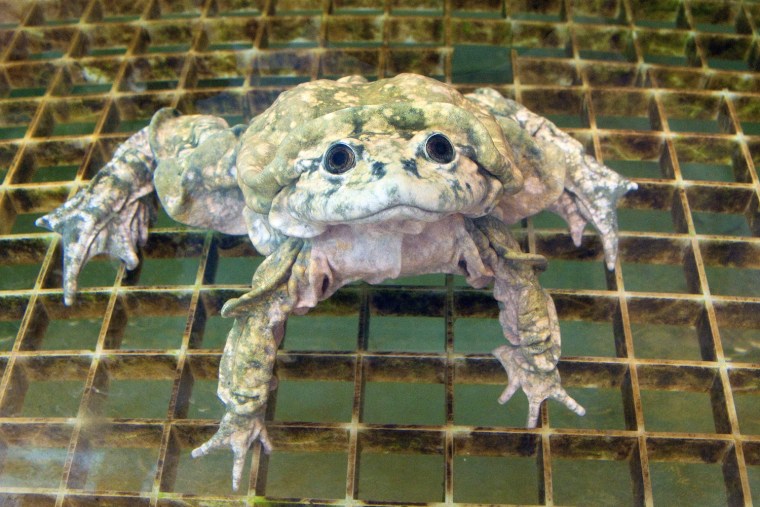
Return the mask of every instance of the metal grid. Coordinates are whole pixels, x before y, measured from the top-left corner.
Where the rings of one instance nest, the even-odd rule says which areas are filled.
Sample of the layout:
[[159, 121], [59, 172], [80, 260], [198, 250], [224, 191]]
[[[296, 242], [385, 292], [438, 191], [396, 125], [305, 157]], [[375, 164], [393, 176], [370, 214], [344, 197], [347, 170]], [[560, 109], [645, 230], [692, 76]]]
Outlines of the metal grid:
[[[196, 0], [50, 0], [0, 4], [0, 504], [18, 506], [85, 506], [274, 505], [303, 502], [345, 505], [389, 502], [622, 505], [760, 505], [760, 187], [756, 165], [760, 160], [760, 4], [746, 2], [614, 0], [599, 2], [561, 0]], [[524, 430], [525, 403], [515, 398], [504, 408], [494, 403], [506, 378], [488, 351], [502, 341], [490, 293], [469, 289], [456, 276], [426, 276], [374, 286], [350, 285], [305, 317], [292, 318], [277, 367], [281, 385], [268, 410], [276, 452], [267, 458], [255, 448], [239, 495], [229, 489], [230, 456], [222, 452], [191, 463], [188, 451], [212, 434], [223, 409], [214, 399], [217, 368], [228, 323], [218, 316], [222, 302], [243, 292], [259, 259], [245, 241], [181, 227], [162, 216], [152, 230], [140, 270], [131, 273], [104, 259], [86, 267], [77, 304], [62, 306], [60, 239], [33, 226], [33, 219], [64, 201], [92, 176], [117, 146], [163, 106], [221, 115], [234, 122], [246, 121], [267, 107], [282, 90], [311, 79], [357, 73], [376, 79], [405, 71], [432, 75], [467, 91], [485, 83], [568, 129], [596, 157], [638, 182], [640, 190], [624, 199], [621, 211], [621, 255], [614, 273], [604, 271], [599, 241], [589, 232], [576, 250], [560, 223], [542, 214], [515, 229], [524, 247], [551, 259], [542, 280], [558, 306], [565, 352], [560, 368], [567, 389], [589, 409], [583, 419], [554, 404], [543, 405], [539, 429]]]

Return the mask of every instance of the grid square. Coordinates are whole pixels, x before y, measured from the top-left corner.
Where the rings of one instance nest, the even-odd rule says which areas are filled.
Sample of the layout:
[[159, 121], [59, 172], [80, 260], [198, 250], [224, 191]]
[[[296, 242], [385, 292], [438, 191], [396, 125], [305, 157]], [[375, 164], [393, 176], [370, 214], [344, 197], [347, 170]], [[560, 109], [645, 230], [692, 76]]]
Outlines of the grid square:
[[555, 459], [552, 464], [554, 491], [554, 500], [560, 504], [597, 506], [614, 505], [633, 505], [633, 487], [631, 481], [629, 465], [627, 461], [576, 459]]
[[641, 402], [647, 431], [657, 431], [687, 433], [717, 433], [722, 421], [715, 421], [721, 414], [713, 412], [712, 395], [715, 395], [715, 374], [715, 370], [682, 367], [678, 370], [672, 366], [659, 366], [639, 365], [637, 369], [641, 388]]
[[74, 356], [59, 356], [52, 357], [37, 357], [29, 356], [17, 359], [10, 373], [10, 384], [4, 400], [5, 410], [11, 415], [19, 417], [69, 418], [77, 415], [80, 405], [90, 364], [89, 358]]
[[40, 265], [36, 264], [9, 264], [5, 265], [0, 265], [0, 290], [22, 290], [34, 287], [40, 270]]
[[67, 444], [51, 447], [26, 443], [22, 445], [12, 445], [7, 447], [4, 453], [3, 466], [0, 476], [0, 487], [37, 488], [57, 488], [60, 483], [67, 454]]
[[363, 422], [374, 424], [431, 425], [443, 424], [445, 418], [444, 407], [444, 385], [438, 384], [391, 382], [367, 382], [364, 391], [364, 401], [362, 418]]
[[39, 105], [39, 102], [34, 100], [23, 100], [25, 101], [5, 102], [0, 102], [0, 141], [8, 139], [18, 139], [24, 137], [32, 121]]
[[187, 320], [187, 316], [130, 316], [124, 329], [119, 348], [124, 350], [135, 349], [178, 349], [181, 344]]
[[720, 464], [705, 463], [655, 462], [650, 462], [650, 467], [653, 495], [656, 502], [664, 504], [678, 504], [682, 502], [686, 504], [721, 505], [726, 504], [726, 491]]
[[647, 63], [655, 65], [678, 66], [689, 66], [691, 54], [690, 56], [689, 38], [688, 34], [676, 31], [645, 30], [637, 31], [637, 39], [642, 51], [644, 60]]
[[719, 295], [723, 295], [751, 297], [757, 297], [760, 280], [760, 269], [741, 269], [733, 267], [715, 266], [706, 266], [705, 269], [711, 293]]
[[223, 404], [219, 399], [217, 395], [218, 379], [194, 379], [192, 390], [189, 402], [189, 407], [187, 417], [193, 419], [211, 419], [218, 420], [224, 416], [225, 408]]
[[161, 437], [161, 426], [143, 426], [131, 424], [107, 424], [95, 423], [85, 427], [82, 436], [81, 445], [76, 449], [67, 486], [72, 489], [81, 489], [87, 491], [114, 492], [151, 492], [156, 475]]
[[751, 493], [751, 500], [753, 503], [753, 505], [760, 502], [760, 467], [756, 466], [750, 466], [746, 468], [749, 481]]
[[297, 380], [281, 379], [277, 389], [277, 399], [274, 418], [278, 421], [317, 422], [350, 422], [353, 403], [354, 386], [353, 382], [304, 380]]
[[502, 328], [497, 318], [456, 318], [454, 325], [454, 350], [459, 353], [477, 353], [481, 354], [488, 353], [497, 347], [505, 344], [505, 340]]
[[[156, 470], [156, 464], [158, 449], [139, 449], [105, 448], [90, 450], [88, 458], [90, 470], [84, 489], [90, 490], [129, 491], [151, 491]], [[128, 468], [123, 465], [129, 463]]]
[[443, 498], [443, 456], [415, 454], [381, 454], [362, 452], [360, 459], [360, 465], [362, 472], [359, 476], [358, 498], [369, 501], [433, 502], [440, 502]]
[[702, 356], [696, 328], [679, 325], [631, 323], [631, 329], [636, 357], [643, 358], [659, 358], [685, 360], [701, 360]]
[[[196, 88], [211, 88], [228, 87], [230, 88], [242, 86], [245, 82], [249, 70], [243, 66], [236, 54], [231, 54], [219, 54], [201, 55], [194, 60], [195, 84]], [[243, 42], [229, 42], [223, 44], [236, 48], [243, 47]]]
[[566, 320], [560, 319], [560, 330], [564, 357], [581, 356], [616, 357], [615, 340], [612, 325], [608, 322], [600, 322], [576, 320]]
[[45, 331], [45, 335], [39, 348], [43, 350], [84, 349], [91, 350], [95, 349], [99, 333], [102, 326], [102, 319], [94, 318], [78, 319], [54, 320], [50, 321]]
[[454, 424], [481, 427], [508, 427], [517, 428], [524, 427], [527, 421], [528, 407], [527, 398], [521, 393], [517, 393], [503, 406], [499, 405], [497, 401], [507, 384], [507, 377], [504, 373], [504, 385], [463, 384], [454, 384]]
[[390, 316], [371, 316], [370, 322], [368, 349], [373, 350], [397, 350], [423, 352], [443, 351], [445, 344], [445, 323], [443, 319], [434, 317]]
[[[305, 498], [336, 499], [345, 497], [347, 454], [338, 452], [295, 452], [281, 451], [269, 457], [268, 461], [266, 481], [266, 496], [272, 498], [291, 498], [298, 497]], [[315, 480], [315, 471], [318, 471], [318, 480]]]
[[721, 324], [719, 329], [725, 358], [730, 361], [752, 363], [756, 363], [760, 362], [760, 340], [758, 340], [758, 330], [755, 328], [740, 328], [732, 327], [728, 324], [724, 325]]
[[741, 369], [737, 368], [732, 370], [730, 376], [730, 380], [736, 411], [741, 432], [746, 435], [751, 435], [760, 434], [760, 410], [758, 410], [758, 386], [760, 382], [756, 371], [748, 369]]
[[698, 433], [715, 433], [715, 428], [709, 395], [706, 393], [675, 391], [651, 390], [642, 389], [641, 396], [647, 431]]
[[84, 384], [83, 380], [39, 380], [30, 382], [25, 394], [23, 406], [19, 415], [25, 417], [75, 417], [78, 411], [83, 390]]
[[263, 256], [243, 257], [226, 257], [222, 256], [219, 259], [214, 280], [215, 284], [223, 285], [232, 284], [240, 284], [250, 286], [253, 275], [264, 258]]
[[50, 103], [42, 113], [51, 120], [42, 122], [34, 133], [35, 137], [62, 136], [84, 136], [94, 133], [97, 125], [104, 111], [104, 103], [102, 99], [78, 98], [71, 98]]
[[454, 501], [462, 503], [481, 503], [496, 504], [501, 503], [524, 504], [538, 504], [538, 469], [535, 457], [507, 456], [482, 456], [467, 455], [454, 457]]
[[620, 388], [588, 387], [576, 387], [568, 386], [565, 391], [586, 409], [586, 414], [580, 417], [563, 406], [556, 403], [548, 403], [551, 427], [561, 428], [614, 429], [621, 430], [626, 429], [622, 394]]
[[[108, 388], [106, 401], [104, 402], [102, 415], [106, 417], [119, 418], [143, 418], [162, 419], [166, 416], [172, 388], [172, 381], [164, 380], [138, 379], [112, 379]], [[145, 403], [146, 399], [152, 400], [150, 404]]]
[[549, 263], [547, 270], [540, 275], [539, 278], [541, 285], [546, 288], [585, 290], [606, 290], [607, 286], [604, 263], [598, 262], [552, 259]]
[[632, 263], [624, 262], [623, 266], [624, 282], [626, 290], [638, 292], [663, 292], [686, 293], [691, 292], [688, 287], [684, 272], [683, 267], [679, 265], [662, 264]]
[[4, 96], [10, 98], [20, 98], [39, 97], [44, 95], [49, 85], [51, 84], [55, 74], [55, 66], [47, 62], [42, 63], [31, 63], [33, 64], [21, 63], [7, 66], [6, 70], [8, 77], [8, 87], [4, 93], [0, 93], [0, 97]]
[[107, 5], [102, 5], [103, 13], [102, 21], [107, 23], [112, 22], [118, 23], [138, 20], [145, 7], [148, 0], [135, 0], [133, 1], [127, 1], [111, 2]]
[[355, 349], [357, 344], [357, 335], [359, 327], [359, 314], [335, 316], [314, 314], [315, 315], [293, 316], [288, 319], [285, 339], [283, 343], [284, 350], [315, 351], [350, 351]]
[[18, 320], [0, 321], [0, 350], [5, 351], [11, 350], [13, 347], [21, 324], [20, 319]]
[[226, 339], [233, 324], [232, 320], [228, 318], [224, 318], [219, 315], [215, 315], [206, 319], [203, 334], [202, 342], [199, 348], [208, 349], [223, 349]]

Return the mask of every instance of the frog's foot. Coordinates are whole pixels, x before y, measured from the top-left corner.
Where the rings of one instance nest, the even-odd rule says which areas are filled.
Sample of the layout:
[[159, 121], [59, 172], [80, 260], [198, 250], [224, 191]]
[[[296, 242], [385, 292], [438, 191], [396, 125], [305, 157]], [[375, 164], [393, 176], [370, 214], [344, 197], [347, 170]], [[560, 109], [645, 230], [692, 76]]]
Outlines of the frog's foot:
[[637, 184], [626, 179], [589, 156], [584, 154], [568, 165], [565, 181], [565, 189], [558, 200], [549, 209], [563, 217], [570, 227], [571, 235], [576, 246], [580, 246], [582, 233], [586, 223], [591, 222], [601, 236], [607, 268], [613, 270], [616, 262], [618, 247], [617, 202], [626, 192], [637, 189]]
[[137, 247], [145, 244], [148, 236], [148, 229], [155, 207], [151, 195], [129, 202], [121, 202], [121, 207], [113, 208], [108, 196], [97, 195], [84, 190], [60, 207], [36, 221], [36, 225], [61, 234], [64, 248], [64, 266], [63, 283], [65, 304], [72, 305], [77, 288], [77, 278], [84, 265], [94, 256], [104, 253], [123, 261], [129, 270], [135, 269], [139, 262]]
[[211, 439], [192, 451], [191, 456], [195, 458], [205, 456], [212, 450], [230, 447], [234, 456], [232, 476], [232, 486], [234, 491], [238, 490], [242, 476], [246, 456], [251, 445], [258, 440], [261, 444], [265, 453], [270, 453], [272, 448], [262, 416], [254, 415], [239, 415], [227, 411], [221, 422], [218, 430]]
[[521, 386], [529, 401], [529, 413], [527, 421], [527, 427], [532, 428], [537, 425], [541, 403], [548, 398], [552, 398], [562, 403], [575, 413], [581, 416], [585, 414], [585, 409], [574, 400], [561, 386], [559, 374], [556, 367], [546, 370], [535, 368], [525, 368], [526, 362], [519, 347], [508, 345], [503, 345], [494, 350], [493, 354], [501, 363], [508, 375], [509, 379], [508, 384], [498, 400], [500, 404], [506, 403]]
[[93, 178], [87, 186], [83, 188], [71, 199], [53, 211], [37, 220], [36, 225], [61, 234], [64, 251], [64, 302], [68, 305], [72, 304], [77, 286], [77, 278], [82, 268], [90, 258], [102, 253], [106, 253], [123, 261], [130, 270], [138, 266], [137, 246], [144, 245], [147, 240], [149, 224], [155, 214], [155, 203], [152, 178], [153, 156], [148, 143], [148, 128], [146, 127], [133, 135], [117, 149], [112, 159]]

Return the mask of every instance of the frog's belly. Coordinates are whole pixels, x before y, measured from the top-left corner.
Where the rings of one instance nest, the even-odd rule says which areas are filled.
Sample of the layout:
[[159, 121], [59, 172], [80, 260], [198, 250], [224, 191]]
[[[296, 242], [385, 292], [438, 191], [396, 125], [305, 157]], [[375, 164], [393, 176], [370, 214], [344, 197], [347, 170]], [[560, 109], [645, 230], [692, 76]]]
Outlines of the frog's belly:
[[306, 283], [299, 284], [297, 309], [315, 306], [316, 302], [329, 296], [341, 286], [356, 280], [363, 280], [373, 284], [407, 275], [434, 273], [448, 273], [465, 275], [473, 286], [484, 286], [493, 278], [493, 272], [483, 264], [476, 246], [464, 227], [464, 218], [460, 215], [450, 215], [436, 222], [407, 224], [387, 224], [351, 226], [346, 225], [334, 226], [312, 240], [310, 257]]

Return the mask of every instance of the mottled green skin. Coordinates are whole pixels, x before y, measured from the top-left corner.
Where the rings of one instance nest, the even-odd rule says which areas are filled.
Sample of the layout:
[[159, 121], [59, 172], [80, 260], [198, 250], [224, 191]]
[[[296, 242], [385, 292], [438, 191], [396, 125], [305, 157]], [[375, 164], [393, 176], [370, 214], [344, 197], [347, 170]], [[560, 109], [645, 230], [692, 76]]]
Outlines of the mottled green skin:
[[[146, 240], [154, 187], [167, 212], [179, 221], [232, 234], [248, 234], [256, 249], [268, 256], [255, 273], [250, 293], [226, 303], [221, 314], [234, 318], [220, 366], [218, 394], [228, 409], [215, 436], [192, 453], [199, 457], [216, 448], [230, 447], [234, 453], [233, 488], [238, 489], [247, 449], [258, 440], [267, 452], [271, 448], [263, 418], [269, 390], [274, 387], [273, 366], [289, 313], [303, 313], [346, 283], [361, 279], [371, 283], [416, 273], [442, 272], [465, 275], [469, 284], [480, 288], [492, 283], [507, 344], [493, 351], [508, 373], [509, 383], [499, 400], [503, 404], [521, 387], [529, 399], [528, 426], [537, 425], [540, 403], [552, 397], [582, 416], [584, 410], [562, 389], [556, 366], [560, 355], [559, 325], [553, 303], [534, 275], [547, 264], [541, 256], [522, 253], [506, 225], [547, 208], [566, 218], [577, 243], [588, 220], [601, 232], [608, 266], [614, 267], [617, 246], [615, 208], [617, 198], [634, 186], [585, 154], [581, 145], [548, 122], [488, 88], [466, 96], [437, 81], [414, 75], [402, 75], [372, 83], [358, 77], [308, 83], [283, 93], [269, 109], [244, 126], [228, 127], [224, 120], [207, 115], [182, 116], [174, 110], [159, 110], [149, 127], [131, 137], [86, 188], [38, 223], [62, 234], [65, 251], [64, 291], [67, 305], [73, 301], [79, 269], [91, 257], [102, 252], [120, 258], [132, 269], [137, 263], [136, 248]], [[340, 175], [327, 171], [324, 156], [335, 143], [351, 148], [356, 163]], [[453, 144], [453, 158], [439, 162], [426, 149], [428, 138], [444, 134]]]

